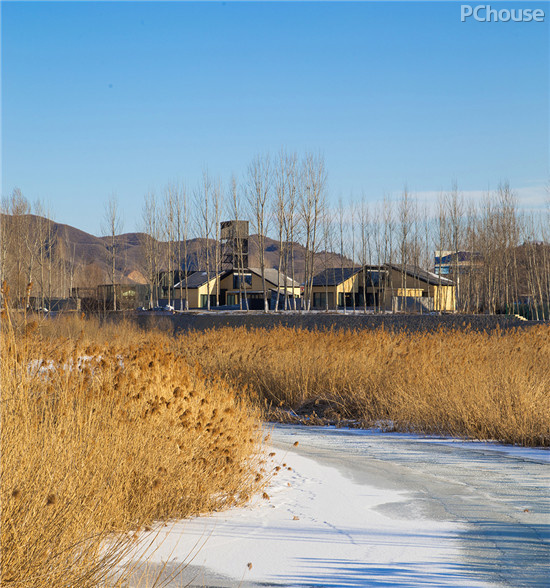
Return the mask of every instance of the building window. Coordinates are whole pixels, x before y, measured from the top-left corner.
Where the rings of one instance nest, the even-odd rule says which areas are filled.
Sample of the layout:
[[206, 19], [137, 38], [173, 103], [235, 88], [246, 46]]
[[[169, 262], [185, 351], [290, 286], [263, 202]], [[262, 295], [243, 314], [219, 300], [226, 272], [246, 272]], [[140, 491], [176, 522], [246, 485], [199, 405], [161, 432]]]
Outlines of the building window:
[[235, 273], [233, 276], [233, 289], [240, 289], [240, 284], [242, 283], [244, 287], [252, 285], [252, 275], [248, 273], [242, 274]]
[[326, 306], [326, 294], [323, 292], [314, 292], [313, 295], [313, 307], [316, 308], [325, 308]]

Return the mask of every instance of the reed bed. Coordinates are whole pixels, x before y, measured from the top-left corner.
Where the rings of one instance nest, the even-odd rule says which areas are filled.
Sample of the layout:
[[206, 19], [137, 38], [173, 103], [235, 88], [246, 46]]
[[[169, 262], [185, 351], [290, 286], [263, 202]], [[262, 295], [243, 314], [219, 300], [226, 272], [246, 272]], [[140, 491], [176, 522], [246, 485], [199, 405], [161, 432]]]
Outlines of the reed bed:
[[550, 326], [514, 331], [482, 333], [465, 329], [418, 333], [361, 330], [312, 332], [281, 327], [272, 330], [222, 329], [178, 335], [158, 330], [140, 330], [130, 323], [106, 324], [76, 316], [47, 321], [20, 316], [16, 325], [4, 311], [1, 344], [1, 511], [2, 585], [22, 587], [123, 585], [120, 563], [138, 550], [143, 533], [157, 522], [222, 509], [245, 501], [264, 484], [261, 442], [260, 409], [267, 418], [314, 423], [333, 422], [501, 441], [527, 446], [550, 446]]
[[526, 446], [550, 446], [550, 326], [541, 326], [523, 330], [480, 332], [463, 329], [408, 333], [379, 330], [346, 331], [342, 330], [312, 332], [281, 327], [270, 330], [224, 329], [191, 333], [179, 336], [179, 348], [187, 350], [207, 374], [223, 374], [236, 386], [248, 388], [250, 396], [255, 402], [267, 408], [267, 414], [274, 419], [314, 423], [351, 421], [362, 426], [376, 425], [399, 431], [410, 431], [498, 441]]
[[173, 352], [173, 339], [157, 332], [141, 332], [129, 325], [100, 328], [97, 322], [76, 318], [38, 323], [27, 318], [15, 327], [5, 311], [1, 345], [1, 514], [2, 586], [29, 587], [123, 585], [119, 564], [139, 548], [141, 532], [156, 522], [214, 511], [245, 501], [262, 485], [259, 412], [245, 404], [226, 380], [204, 376], [179, 353]]

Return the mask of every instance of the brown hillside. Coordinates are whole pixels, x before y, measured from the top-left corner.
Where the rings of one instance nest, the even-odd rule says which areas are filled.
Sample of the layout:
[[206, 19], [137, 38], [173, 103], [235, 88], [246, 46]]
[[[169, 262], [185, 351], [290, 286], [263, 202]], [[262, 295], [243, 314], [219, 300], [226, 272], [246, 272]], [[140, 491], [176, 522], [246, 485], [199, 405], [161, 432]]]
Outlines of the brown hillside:
[[[64, 268], [67, 273], [73, 276], [73, 285], [87, 287], [110, 282], [108, 249], [109, 237], [98, 237], [66, 224], [58, 223], [33, 215], [26, 215], [17, 219], [23, 221], [30, 235], [37, 235], [41, 231], [50, 235], [52, 257], [57, 265]], [[116, 238], [118, 249], [116, 264], [117, 280], [124, 283], [147, 283], [147, 275], [144, 249], [143, 245], [150, 237], [143, 233], [134, 232], [120, 234]], [[187, 240], [188, 264], [189, 269], [198, 269], [204, 266], [206, 240], [201, 238]], [[266, 267], [277, 268], [279, 261], [279, 246], [277, 241], [266, 237], [266, 248], [265, 255]], [[296, 279], [302, 282], [304, 267], [304, 247], [295, 242], [294, 247], [294, 262]], [[326, 265], [340, 267], [341, 255], [318, 253], [316, 257], [316, 265], [320, 270]], [[249, 241], [249, 266], [259, 267], [258, 235], [251, 235]], [[15, 229], [14, 217], [2, 214], [2, 226], [8, 235]], [[167, 243], [160, 242], [161, 257], [166, 255]], [[352, 265], [351, 260], [344, 258], [343, 262], [344, 268]], [[49, 230], [43, 229], [50, 223]]]

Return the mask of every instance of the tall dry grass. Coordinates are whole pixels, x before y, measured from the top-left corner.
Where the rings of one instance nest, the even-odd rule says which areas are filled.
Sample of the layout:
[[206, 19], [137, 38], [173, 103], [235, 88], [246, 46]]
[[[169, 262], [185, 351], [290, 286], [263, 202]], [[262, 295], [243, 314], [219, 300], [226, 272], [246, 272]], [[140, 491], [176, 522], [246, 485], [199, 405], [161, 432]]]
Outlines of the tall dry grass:
[[550, 446], [550, 326], [541, 326], [525, 330], [485, 333], [462, 330], [441, 331], [434, 333], [396, 333], [378, 330], [314, 332], [282, 328], [267, 330], [226, 329], [179, 336], [179, 347], [192, 351], [192, 358], [209, 374], [225, 374], [235, 385], [248, 387], [254, 399], [271, 408], [281, 406], [298, 412], [323, 410], [333, 419], [359, 419], [366, 425], [382, 421], [401, 431], [415, 431], [481, 439], [489, 439], [528, 446]]
[[75, 317], [63, 321], [25, 322], [12, 326], [8, 315], [4, 313], [1, 346], [1, 546], [2, 554], [1, 585], [14, 587], [91, 586], [122, 581], [117, 566], [139, 543], [140, 530], [158, 521], [221, 509], [247, 499], [260, 483], [258, 459], [261, 434], [257, 412], [248, 408], [226, 382], [216, 378], [205, 378], [180, 355], [172, 352], [172, 340], [158, 333], [143, 333], [128, 325], [99, 329], [98, 324]]

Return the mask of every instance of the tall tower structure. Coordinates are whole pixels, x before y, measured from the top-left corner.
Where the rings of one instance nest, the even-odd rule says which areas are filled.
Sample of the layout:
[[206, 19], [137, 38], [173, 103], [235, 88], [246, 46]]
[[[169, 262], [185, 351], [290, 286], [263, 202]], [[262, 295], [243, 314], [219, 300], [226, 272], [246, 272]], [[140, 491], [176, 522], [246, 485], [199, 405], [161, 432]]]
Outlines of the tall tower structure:
[[220, 223], [220, 231], [221, 249], [222, 253], [221, 260], [223, 269], [232, 269], [243, 270], [248, 268], [248, 250], [249, 228], [249, 221], [231, 220], [229, 221], [224, 221]]

